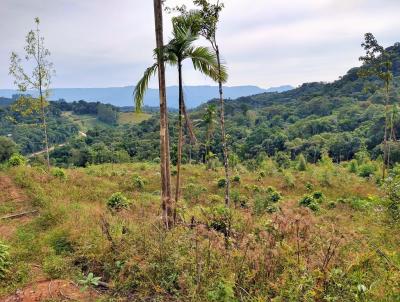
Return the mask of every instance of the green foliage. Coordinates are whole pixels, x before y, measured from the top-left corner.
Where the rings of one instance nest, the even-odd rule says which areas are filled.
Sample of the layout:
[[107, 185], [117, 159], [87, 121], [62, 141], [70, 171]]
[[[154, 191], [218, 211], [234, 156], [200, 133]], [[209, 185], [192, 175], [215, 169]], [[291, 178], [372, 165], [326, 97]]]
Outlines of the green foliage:
[[373, 163], [369, 162], [370, 163], [366, 163], [359, 166], [358, 171], [358, 175], [362, 177], [367, 178], [371, 176], [375, 173], [377, 169], [375, 165]]
[[357, 161], [353, 159], [353, 160], [350, 161], [348, 170], [349, 170], [350, 173], [352, 173], [356, 174], [358, 171], [358, 165]]
[[61, 180], [65, 180], [67, 177], [64, 169], [55, 167], [51, 169], [51, 174], [55, 177]]
[[312, 194], [306, 195], [301, 198], [299, 202], [299, 205], [304, 207], [308, 207], [310, 209], [315, 212], [319, 211], [320, 208], [319, 204], [323, 202], [324, 199], [324, 195], [322, 193], [322, 192], [317, 191]]
[[188, 183], [183, 189], [183, 195], [185, 200], [189, 202], [199, 202], [200, 200], [201, 195], [208, 190], [200, 185], [192, 183]]
[[272, 187], [268, 187], [265, 191], [265, 193], [263, 194], [257, 194], [254, 201], [254, 209], [255, 213], [259, 215], [265, 213], [273, 213], [279, 210], [279, 209], [276, 205], [282, 198], [281, 194]]
[[0, 240], [0, 280], [5, 279], [7, 274], [8, 274], [10, 266], [11, 266], [11, 258], [9, 252], [9, 247], [2, 242]]
[[248, 198], [244, 195], [240, 194], [240, 192], [235, 190], [232, 190], [231, 192], [231, 196], [230, 196], [232, 200], [236, 206], [239, 206], [243, 208], [246, 208], [248, 203]]
[[70, 264], [66, 260], [65, 256], [59, 255], [51, 255], [47, 257], [46, 257], [43, 262], [43, 271], [52, 279], [58, 279], [62, 278], [66, 276], [70, 268]]
[[297, 168], [299, 171], [306, 171], [307, 169], [307, 162], [303, 154], [300, 154], [298, 159], [298, 163]]
[[209, 301], [216, 302], [234, 302], [238, 301], [235, 297], [234, 288], [234, 284], [225, 280], [223, 280], [218, 282], [214, 288], [208, 292], [208, 297]]
[[57, 255], [68, 254], [74, 252], [74, 246], [73, 242], [70, 241], [68, 234], [64, 231], [59, 231], [52, 234], [52, 235], [49, 239], [49, 243], [50, 245], [53, 249], [56, 254]]
[[138, 175], [134, 175], [132, 179], [134, 187], [137, 189], [141, 190], [144, 189], [146, 181], [142, 177]]
[[388, 211], [392, 219], [397, 222], [400, 222], [400, 176], [396, 176], [396, 177], [388, 179], [385, 184], [385, 190], [387, 194], [388, 203], [387, 208]]
[[78, 282], [82, 287], [83, 290], [85, 290], [89, 287], [94, 286], [98, 286], [101, 279], [101, 277], [96, 277], [91, 271], [87, 276], [83, 276], [83, 278], [79, 280], [78, 281]]
[[280, 168], [282, 168], [286, 169], [290, 167], [290, 157], [287, 153], [283, 152], [278, 152], [275, 157], [275, 160], [277, 164]]
[[117, 192], [113, 194], [112, 195], [107, 201], [107, 207], [112, 211], [118, 211], [123, 209], [128, 208], [129, 204], [130, 204], [127, 198], [120, 192]]
[[212, 207], [207, 211], [205, 212], [207, 219], [207, 224], [213, 229], [223, 234], [227, 237], [231, 236], [230, 235], [233, 216], [232, 210], [224, 205], [217, 205]]
[[218, 188], [224, 188], [226, 185], [226, 180], [225, 178], [221, 178], [217, 180], [217, 184]]
[[12, 154], [8, 161], [8, 165], [12, 167], [21, 166], [22, 166], [26, 164], [26, 161], [25, 157], [19, 154]]
[[235, 175], [233, 178], [233, 182], [236, 183], [240, 183], [241, 179], [240, 175]]
[[12, 155], [13, 154], [17, 152], [17, 146], [14, 141], [6, 137], [0, 136], [0, 163], [3, 162], [8, 161]]

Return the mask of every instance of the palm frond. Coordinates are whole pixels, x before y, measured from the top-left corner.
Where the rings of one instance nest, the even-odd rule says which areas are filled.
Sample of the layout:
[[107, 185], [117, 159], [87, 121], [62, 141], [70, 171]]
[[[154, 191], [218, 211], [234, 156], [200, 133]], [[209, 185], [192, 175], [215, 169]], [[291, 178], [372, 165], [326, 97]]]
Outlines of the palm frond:
[[215, 81], [219, 81], [226, 82], [228, 77], [225, 65], [221, 65], [221, 74], [218, 69], [218, 64], [217, 57], [214, 51], [207, 47], [194, 47], [189, 49], [186, 55], [192, 60], [194, 68], [200, 71], [211, 78]]
[[143, 106], [144, 96], [148, 87], [149, 82], [151, 77], [157, 72], [158, 68], [158, 64], [156, 63], [150, 67], [146, 69], [143, 76], [139, 81], [136, 86], [134, 92], [134, 100], [136, 112], [141, 112], [142, 106]]

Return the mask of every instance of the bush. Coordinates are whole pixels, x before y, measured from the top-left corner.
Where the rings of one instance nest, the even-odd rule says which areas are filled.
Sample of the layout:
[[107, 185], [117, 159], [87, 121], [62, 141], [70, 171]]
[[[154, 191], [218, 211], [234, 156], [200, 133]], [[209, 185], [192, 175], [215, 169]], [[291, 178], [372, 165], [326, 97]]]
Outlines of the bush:
[[232, 210], [224, 205], [219, 205], [213, 207], [206, 213], [209, 227], [213, 228], [216, 231], [220, 232], [226, 236], [226, 237], [230, 236], [230, 233], [233, 215]]
[[132, 179], [133, 180], [133, 184], [135, 188], [140, 190], [144, 189], [146, 181], [140, 176], [138, 175], [134, 175]]
[[238, 183], [240, 183], [241, 179], [240, 175], [235, 175], [233, 178], [233, 182]]
[[57, 232], [50, 237], [49, 242], [50, 245], [53, 249], [56, 254], [57, 255], [66, 254], [74, 252], [74, 250], [73, 243], [70, 241], [67, 233], [63, 231], [64, 232]]
[[371, 163], [368, 163], [360, 165], [358, 171], [358, 175], [361, 177], [367, 178], [374, 174], [376, 170], [376, 167]]
[[2, 136], [0, 136], [0, 162], [4, 162], [8, 161], [11, 156], [16, 152], [17, 152], [17, 146], [14, 141], [6, 137]]
[[11, 264], [10, 260], [9, 247], [0, 241], [0, 280], [3, 279], [5, 279], [6, 276], [9, 271], [8, 270]]
[[210, 291], [208, 293], [208, 299], [213, 302], [236, 302], [234, 291], [234, 283], [223, 280], [223, 281], [218, 282], [214, 288]]
[[207, 189], [199, 185], [192, 183], [190, 183], [184, 187], [183, 190], [183, 196], [186, 201], [191, 202], [198, 202], [202, 193], [207, 191]]
[[266, 195], [260, 195], [262, 194], [257, 195], [254, 201], [254, 210], [256, 214], [271, 213], [278, 211], [279, 209], [276, 205], [276, 203], [280, 201], [282, 197], [280, 193], [273, 188], [272, 187], [268, 187], [265, 191]]
[[281, 192], [276, 191], [273, 187], [268, 187], [266, 190], [268, 202], [269, 201], [273, 203], [276, 203], [280, 201], [282, 197], [280, 193]]
[[319, 202], [322, 202], [325, 198], [324, 194], [323, 193], [319, 191], [315, 191], [312, 195], [313, 198]]
[[20, 154], [12, 154], [8, 161], [8, 165], [14, 167], [18, 166], [22, 166], [26, 164], [26, 160], [25, 157]]
[[275, 160], [279, 168], [283, 168], [286, 169], [290, 167], [290, 157], [287, 153], [280, 151], [276, 153]]
[[358, 169], [358, 166], [357, 161], [353, 159], [353, 160], [350, 161], [349, 167], [348, 169], [350, 173], [352, 173], [356, 174]]
[[314, 198], [313, 194], [311, 195], [306, 195], [301, 198], [299, 202], [299, 205], [304, 207], [308, 207], [310, 209], [315, 212], [318, 211], [319, 211], [319, 204], [320, 200]]
[[56, 255], [52, 255], [44, 259], [43, 265], [43, 269], [46, 274], [52, 279], [58, 279], [63, 277], [67, 275], [69, 269], [69, 265], [68, 261], [66, 261], [64, 256]]
[[129, 202], [127, 198], [120, 192], [119, 192], [112, 194], [112, 195], [108, 200], [107, 202], [107, 206], [110, 210], [117, 211], [121, 210], [128, 207], [129, 206]]
[[218, 179], [217, 183], [217, 187], [220, 188], [224, 188], [226, 185], [226, 180], [225, 178], [221, 178], [219, 179]]
[[66, 174], [64, 170], [60, 168], [55, 167], [57, 168], [52, 168], [51, 171], [51, 175], [53, 175], [53, 176], [62, 180], [65, 180], [66, 178]]
[[245, 208], [247, 207], [248, 199], [245, 195], [241, 195], [239, 191], [232, 191], [231, 194], [231, 198], [235, 205], [240, 207]]
[[306, 171], [307, 169], [307, 162], [303, 154], [300, 154], [298, 159], [298, 163], [297, 168], [299, 171]]

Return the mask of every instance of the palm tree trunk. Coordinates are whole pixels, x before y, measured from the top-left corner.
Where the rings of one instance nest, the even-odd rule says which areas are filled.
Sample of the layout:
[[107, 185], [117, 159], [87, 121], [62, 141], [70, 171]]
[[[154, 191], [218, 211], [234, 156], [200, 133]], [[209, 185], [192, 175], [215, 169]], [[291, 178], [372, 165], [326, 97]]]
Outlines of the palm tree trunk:
[[183, 132], [183, 120], [182, 122], [183, 116], [183, 91], [182, 70], [182, 65], [180, 61], [178, 63], [179, 85], [179, 102], [178, 131], [179, 135], [178, 140], [177, 164], [177, 174], [176, 183], [175, 202], [179, 202], [178, 201], [180, 197], [180, 176], [181, 168], [182, 154]]
[[[228, 207], [230, 204], [230, 197], [229, 193], [230, 187], [229, 170], [228, 155], [228, 151], [226, 139], [225, 124], [224, 102], [223, 93], [223, 88], [221, 79], [219, 79], [219, 87], [220, 109], [220, 114], [221, 136], [223, 152], [223, 156], [225, 173], [225, 180], [226, 184], [225, 189], [225, 203]], [[219, 49], [218, 45], [215, 45], [216, 55], [217, 55], [218, 67], [219, 75], [221, 75], [221, 65]]]
[[[160, 152], [161, 184], [162, 191], [161, 193], [163, 216], [163, 221], [167, 229], [171, 228], [173, 224], [173, 208], [171, 194], [170, 158], [169, 143], [168, 118], [166, 94], [165, 73], [165, 68], [163, 56], [158, 56], [158, 69], [159, 87], [160, 109]], [[162, 0], [154, 0], [155, 29], [157, 48], [161, 50], [164, 45], [163, 38], [163, 27], [162, 4]]]

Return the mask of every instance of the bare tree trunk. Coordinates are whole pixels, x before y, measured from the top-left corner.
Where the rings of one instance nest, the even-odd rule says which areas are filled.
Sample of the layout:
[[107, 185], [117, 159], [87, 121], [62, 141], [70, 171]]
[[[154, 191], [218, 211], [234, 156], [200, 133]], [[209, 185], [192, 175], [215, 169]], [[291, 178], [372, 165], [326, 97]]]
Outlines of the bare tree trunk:
[[387, 140], [388, 120], [388, 112], [389, 92], [389, 87], [387, 83], [386, 85], [386, 90], [385, 109], [385, 119], [384, 138], [384, 152], [383, 161], [382, 176], [382, 180], [384, 180], [386, 176], [387, 163], [388, 157], [388, 145]]
[[178, 63], [179, 85], [179, 108], [178, 127], [179, 138], [178, 136], [177, 168], [176, 189], [175, 196], [175, 202], [179, 202], [178, 201], [180, 197], [180, 176], [181, 168], [182, 154], [183, 132], [183, 120], [182, 122], [183, 116], [183, 105], [184, 107], [183, 100], [183, 91], [182, 70], [182, 65], [180, 61]]
[[42, 125], [44, 129], [44, 137], [45, 141], [46, 157], [47, 169], [50, 170], [49, 148], [48, 137], [47, 126], [45, 110], [45, 106], [43, 98], [41, 88], [40, 91], [40, 101], [41, 111]]
[[[228, 157], [228, 151], [226, 139], [225, 124], [224, 102], [223, 93], [223, 88], [221, 79], [219, 79], [219, 87], [220, 109], [220, 114], [221, 136], [223, 152], [223, 156], [225, 173], [225, 203], [228, 207], [230, 204], [230, 197], [229, 193], [230, 189], [229, 168]], [[219, 49], [217, 44], [215, 44], [216, 56], [217, 54], [218, 67], [219, 75], [221, 75], [221, 65]]]
[[[162, 190], [161, 194], [163, 215], [163, 220], [166, 228], [168, 229], [172, 227], [173, 223], [173, 208], [171, 194], [170, 158], [169, 143], [168, 118], [166, 94], [165, 73], [164, 58], [159, 54], [158, 59], [159, 96], [160, 100], [160, 150], [161, 186]], [[163, 27], [162, 4], [162, 0], [154, 0], [155, 29], [157, 49], [162, 49], [164, 45], [163, 38]]]

